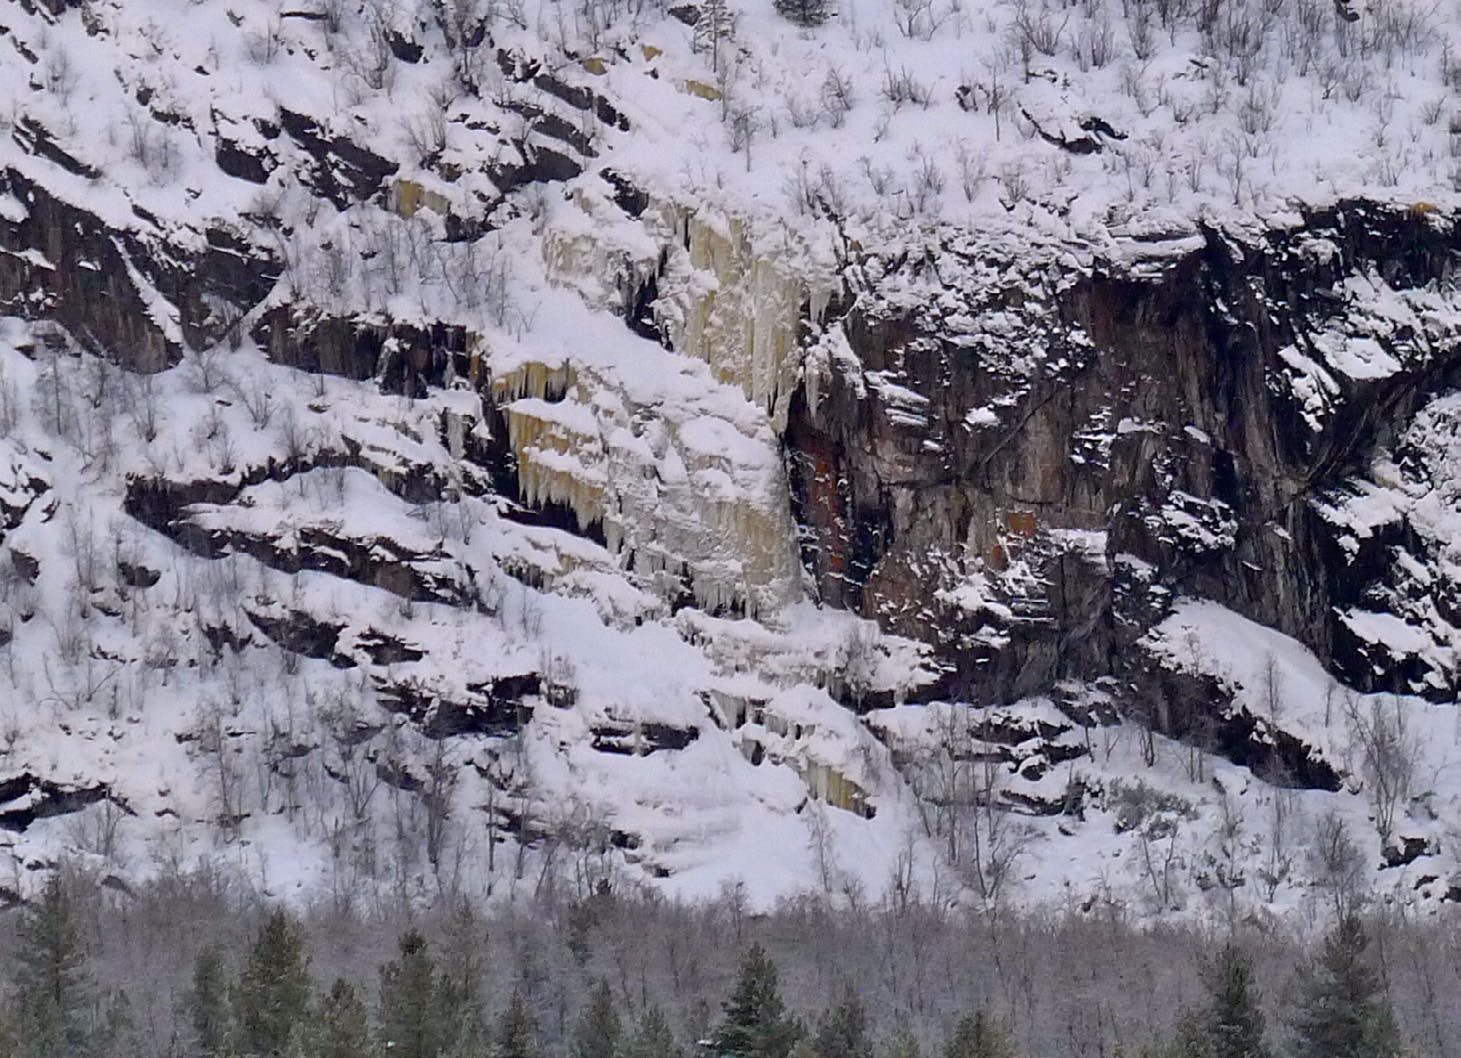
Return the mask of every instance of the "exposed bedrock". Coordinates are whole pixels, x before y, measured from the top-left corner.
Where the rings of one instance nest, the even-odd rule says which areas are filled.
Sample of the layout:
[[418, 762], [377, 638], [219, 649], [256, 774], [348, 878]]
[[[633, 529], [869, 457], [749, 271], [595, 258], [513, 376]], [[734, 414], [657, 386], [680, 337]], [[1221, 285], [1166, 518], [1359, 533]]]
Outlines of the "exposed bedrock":
[[0, 168], [0, 196], [14, 203], [0, 219], [0, 311], [30, 319], [54, 319], [95, 352], [118, 359], [128, 369], [146, 372], [159, 371], [179, 361], [185, 344], [201, 349], [221, 342], [237, 324], [238, 319], [267, 295], [281, 271], [272, 254], [220, 223], [198, 231], [163, 233], [145, 211], [133, 206], [137, 225], [124, 230], [62, 199], [14, 169]]
[[1400, 438], [1422, 405], [1457, 382], [1461, 353], [1461, 233], [1429, 212], [1350, 203], [1303, 216], [1301, 224], [1242, 240], [1212, 229], [1144, 248], [1139, 258], [1046, 269], [1036, 255], [1017, 263], [952, 237], [922, 257], [853, 260], [844, 272], [844, 290], [816, 335], [784, 436], [803, 556], [821, 597], [935, 646], [945, 675], [927, 694], [986, 703], [1013, 700], [1065, 678], [1123, 677], [1125, 686], [1150, 686], [1144, 652], [1132, 648], [1181, 594], [1211, 599], [1300, 640], [1336, 671], [1369, 687], [1454, 697], [1454, 684], [1420, 681], [1404, 658], [1359, 657], [1342, 618], [1389, 565], [1386, 538], [1364, 534], [1344, 547], [1331, 498]]

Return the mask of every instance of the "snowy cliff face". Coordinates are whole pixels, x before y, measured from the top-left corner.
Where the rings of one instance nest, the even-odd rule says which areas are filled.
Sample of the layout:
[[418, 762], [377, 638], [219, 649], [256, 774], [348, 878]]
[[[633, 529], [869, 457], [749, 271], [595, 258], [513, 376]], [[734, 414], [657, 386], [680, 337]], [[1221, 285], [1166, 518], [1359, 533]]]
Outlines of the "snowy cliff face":
[[11, 0], [0, 11], [0, 549], [0, 831], [16, 873], [78, 853], [124, 880], [159, 863], [229, 859], [270, 889], [494, 892], [644, 881], [694, 896], [740, 880], [759, 901], [801, 889], [1093, 906], [1109, 900], [1166, 911], [1299, 906], [1344, 872], [1309, 849], [1319, 819], [1343, 819], [1387, 895], [1436, 905], [1457, 896], [1452, 769], [1459, 657], [1455, 374], [1461, 355], [1457, 21], [1390, 4], [1203, 5], [850, 3], [826, 26], [798, 30], [763, 3], [691, 5], [333, 1], [298, 6], [195, 0]]
[[[1294, 225], [1241, 244], [1210, 228], [1178, 246], [1154, 245], [1143, 276], [1101, 258], [1061, 273], [1063, 288], [1047, 289], [1015, 279], [980, 282], [973, 247], [939, 244], [868, 280], [822, 340], [854, 352], [857, 373], [829, 361], [798, 395], [790, 433], [799, 515], [816, 530], [807, 554], [824, 592], [921, 639], [946, 641], [947, 692], [969, 700], [1007, 701], [1065, 678], [1104, 675], [1170, 596], [1206, 597], [1291, 636], [1364, 687], [1452, 700], [1457, 687], [1440, 671], [1355, 656], [1353, 605], [1360, 604], [1369, 577], [1390, 581], [1382, 550], [1359, 562], [1357, 535], [1372, 536], [1331, 492], [1344, 492], [1453, 373], [1461, 343], [1456, 314], [1457, 231], [1425, 214], [1352, 202], [1304, 214]], [[887, 285], [922, 292], [899, 303], [880, 296]], [[1421, 445], [1443, 465], [1443, 429]]]

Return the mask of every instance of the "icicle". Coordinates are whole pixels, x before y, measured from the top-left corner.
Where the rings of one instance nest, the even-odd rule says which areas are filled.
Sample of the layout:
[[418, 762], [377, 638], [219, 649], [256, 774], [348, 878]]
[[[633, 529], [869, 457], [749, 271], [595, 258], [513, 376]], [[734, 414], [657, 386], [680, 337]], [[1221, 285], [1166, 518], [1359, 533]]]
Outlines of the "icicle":
[[[495, 380], [500, 395], [523, 394], [504, 406], [509, 443], [517, 457], [523, 499], [530, 504], [560, 504], [571, 508], [580, 528], [601, 525], [606, 547], [623, 565], [669, 597], [687, 585], [700, 607], [761, 616], [796, 598], [802, 581], [778, 466], [769, 448], [765, 464], [740, 465], [726, 453], [680, 443], [676, 419], [663, 416], [651, 436], [632, 428], [639, 413], [611, 386], [591, 373], [527, 363]], [[546, 403], [541, 395], [563, 385], [570, 391], [558, 403]], [[703, 476], [708, 470], [730, 483], [707, 489]]]
[[804, 762], [801, 767], [802, 778], [812, 796], [833, 806], [865, 816], [869, 815], [865, 791], [839, 771], [819, 762]]
[[501, 403], [528, 398], [543, 400], [557, 400], [569, 394], [577, 386], [577, 372], [570, 362], [552, 366], [536, 361], [529, 361], [500, 375], [493, 379], [494, 398]]
[[747, 397], [767, 411], [778, 431], [784, 427], [786, 411], [799, 367], [800, 305], [811, 296], [805, 279], [795, 273], [796, 261], [754, 251], [743, 221], [733, 217], [725, 229], [713, 224], [701, 213], [687, 219], [688, 265], [693, 274], [678, 291], [666, 295], [682, 302], [676, 311], [666, 311], [661, 314], [676, 350], [707, 362], [719, 380], [739, 386]]
[[[582, 458], [592, 458], [592, 452], [581, 438], [560, 423], [542, 420], [515, 403], [506, 409], [509, 441], [518, 462], [519, 482], [524, 500], [530, 505], [557, 504], [570, 506], [581, 529], [605, 520], [603, 487], [567, 470], [564, 464], [570, 462], [582, 466]], [[532, 381], [542, 381], [542, 375]]]

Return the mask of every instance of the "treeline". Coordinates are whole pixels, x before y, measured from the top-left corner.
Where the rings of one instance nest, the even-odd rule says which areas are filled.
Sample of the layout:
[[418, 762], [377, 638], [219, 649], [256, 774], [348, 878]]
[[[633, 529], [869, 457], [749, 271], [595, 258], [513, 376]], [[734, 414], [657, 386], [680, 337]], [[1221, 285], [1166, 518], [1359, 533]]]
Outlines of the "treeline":
[[2, 948], [7, 982], [0, 1010], [0, 1058], [994, 1058], [1128, 1055], [1140, 1058], [1377, 1058], [1448, 1053], [1457, 1039], [1456, 929], [1340, 910], [1314, 950], [1250, 925], [1213, 934], [1173, 927], [1139, 930], [1117, 920], [974, 918], [927, 908], [888, 912], [797, 901], [766, 915], [751, 915], [736, 895], [688, 908], [648, 896], [601, 894], [586, 901], [476, 910], [466, 906], [367, 918], [305, 907], [294, 910], [203, 876], [175, 876], [134, 894], [101, 888], [84, 876], [62, 872], [6, 920]]

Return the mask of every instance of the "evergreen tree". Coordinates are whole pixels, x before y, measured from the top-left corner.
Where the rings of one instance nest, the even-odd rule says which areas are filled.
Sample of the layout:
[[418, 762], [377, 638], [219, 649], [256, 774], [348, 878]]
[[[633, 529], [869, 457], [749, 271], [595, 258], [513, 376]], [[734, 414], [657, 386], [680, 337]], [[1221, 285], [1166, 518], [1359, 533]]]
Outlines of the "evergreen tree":
[[493, 1058], [536, 1058], [538, 1051], [536, 1018], [520, 993], [515, 990], [498, 1019], [494, 1035]]
[[723, 1058], [787, 1058], [801, 1034], [799, 1023], [787, 1014], [779, 992], [777, 970], [761, 946], [753, 943], [743, 958], [738, 981], [731, 996], [724, 1005], [724, 1019], [711, 1039], [714, 1052]]
[[944, 1052], [945, 1058], [1013, 1058], [1013, 1049], [1007, 1031], [1001, 1023], [981, 1009], [977, 1009], [964, 1015], [957, 1024], [953, 1033], [946, 1042]]
[[143, 1051], [129, 996], [124, 991], [117, 991], [110, 997], [97, 1035], [94, 1053], [100, 1058], [141, 1058]]
[[88, 1052], [92, 1041], [91, 1006], [93, 987], [77, 909], [70, 884], [53, 874], [38, 897], [26, 910], [20, 922], [12, 972], [12, 996], [14, 1011], [16, 1052], [24, 1058], [78, 1058]]
[[1300, 1009], [1294, 1021], [1295, 1032], [1292, 1050], [1294, 1058], [1394, 1058], [1401, 1052], [1399, 1034], [1382, 978], [1368, 956], [1369, 938], [1358, 914], [1346, 913], [1325, 940], [1320, 956], [1306, 972]]
[[372, 1044], [367, 1011], [352, 984], [341, 978], [337, 978], [326, 996], [320, 1001], [318, 1017], [311, 1051], [314, 1058], [363, 1058], [371, 1053]]
[[441, 1008], [442, 988], [424, 937], [413, 929], [400, 937], [398, 958], [382, 967], [380, 991], [380, 1023], [383, 1042], [395, 1058], [436, 1058], [446, 1049], [449, 1026]]
[[709, 52], [711, 69], [719, 74], [721, 67], [721, 56], [726, 43], [734, 36], [736, 21], [725, 0], [703, 0], [699, 14], [692, 30], [692, 50], [696, 52]]
[[464, 1020], [456, 1021], [448, 1021], [449, 1031], [447, 1035], [449, 1040], [448, 1049], [445, 1053], [448, 1058], [489, 1058], [494, 1051], [491, 1028], [478, 1013], [474, 1012]]
[[1134, 1051], [1134, 1058], [1188, 1058], [1188, 1049], [1194, 1037], [1188, 1035], [1191, 1030], [1188, 1022], [1195, 1022], [1195, 1014], [1189, 1010], [1179, 1017], [1178, 1031], [1172, 1039], [1151, 1039], [1138, 1043]]
[[311, 989], [300, 930], [282, 910], [275, 910], [267, 918], [250, 952], [234, 993], [234, 1026], [238, 1048], [243, 1055], [273, 1058], [292, 1054], [298, 1048], [308, 1014]]
[[601, 978], [593, 990], [588, 1003], [581, 1015], [575, 1032], [573, 1052], [576, 1058], [614, 1058], [619, 1049], [622, 1027], [607, 980]]
[[921, 1051], [916, 1038], [905, 1022], [900, 1024], [881, 1049], [882, 1058], [921, 1058]]
[[447, 1036], [456, 1038], [448, 1049], [454, 1054], [468, 1055], [484, 1053], [487, 1048], [488, 1031], [485, 1022], [485, 1005], [482, 992], [484, 973], [483, 954], [487, 949], [488, 938], [485, 929], [470, 905], [464, 902], [454, 912], [443, 945], [441, 962], [437, 977], [438, 1001], [442, 1016], [452, 1029]]
[[649, 1006], [642, 1013], [631, 1032], [623, 1036], [617, 1058], [679, 1058], [681, 1053], [662, 1011], [656, 1006]]
[[775, 9], [784, 17], [798, 26], [813, 27], [823, 24], [833, 12], [830, 0], [775, 0]]
[[848, 986], [840, 1002], [822, 1013], [811, 1041], [811, 1051], [815, 1058], [872, 1058], [873, 1050], [867, 1027], [867, 1019], [864, 1006], [854, 991]]
[[195, 960], [191, 986], [184, 998], [184, 1012], [192, 1032], [195, 1051], [202, 1058], [217, 1058], [228, 1053], [229, 1035], [228, 982], [221, 951], [213, 944], [200, 950]]
[[491, 1029], [482, 1018], [474, 1015], [464, 1022], [451, 1022], [452, 1030], [449, 1035], [454, 1037], [446, 1053], [449, 1058], [490, 1058], [494, 1051]]
[[1230, 942], [1223, 947], [1203, 972], [1203, 980], [1208, 992], [1208, 1002], [1204, 1007], [1183, 1017], [1177, 1040], [1177, 1052], [1187, 1058], [1268, 1058], [1269, 1053], [1264, 1043], [1264, 1019], [1254, 985], [1251, 960], [1241, 948]]

